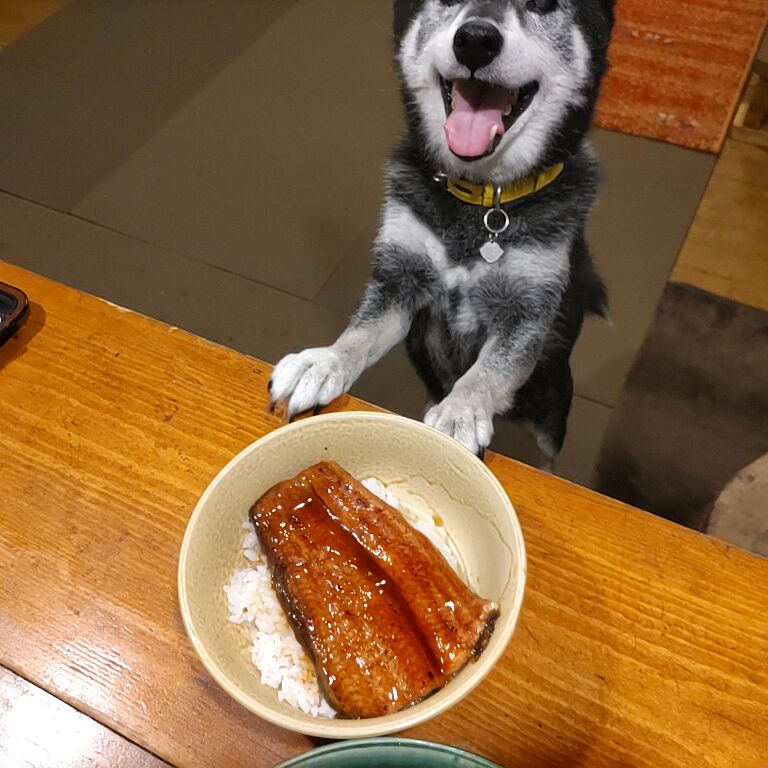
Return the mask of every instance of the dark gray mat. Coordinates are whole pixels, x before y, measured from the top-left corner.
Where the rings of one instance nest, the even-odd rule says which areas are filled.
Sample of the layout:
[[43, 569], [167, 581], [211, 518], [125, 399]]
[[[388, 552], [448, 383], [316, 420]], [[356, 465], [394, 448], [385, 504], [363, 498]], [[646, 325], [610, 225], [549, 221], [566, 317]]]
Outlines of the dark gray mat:
[[297, 0], [267, 31], [191, 99], [105, 181], [94, 188], [74, 209], [75, 214], [145, 241], [311, 300], [353, 245], [363, 240], [358, 256], [366, 263], [383, 190], [382, 164], [400, 130], [400, 107], [391, 61], [391, 3], [387, 0], [352, 3], [347, 0]]
[[59, 210], [70, 211], [79, 200], [149, 138], [160, 125], [266, 29], [278, 16], [291, 8], [291, 0], [260, 0], [251, 3], [232, 0], [73, 0], [60, 11], [0, 52], [0, 188]]
[[305, 346], [309, 327], [318, 343], [330, 343], [347, 324], [344, 316], [268, 287], [213, 267], [192, 263], [184, 257], [56, 211], [0, 193], [0, 258], [79, 289], [273, 363], [288, 350]]
[[768, 314], [682, 284], [670, 283], [665, 289], [650, 331], [635, 361], [619, 402], [611, 416], [598, 463], [596, 488], [602, 492], [675, 521], [701, 530], [705, 529], [711, 505], [721, 489], [735, 473], [768, 451]]

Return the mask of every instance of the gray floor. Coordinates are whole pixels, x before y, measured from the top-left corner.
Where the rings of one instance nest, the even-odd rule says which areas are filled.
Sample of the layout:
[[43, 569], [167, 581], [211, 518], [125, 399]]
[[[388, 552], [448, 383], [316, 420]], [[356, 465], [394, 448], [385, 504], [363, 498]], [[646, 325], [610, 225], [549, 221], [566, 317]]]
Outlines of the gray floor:
[[[363, 284], [382, 191], [381, 164], [401, 125], [397, 87], [390, 65], [390, 0], [346, 1], [276, 0], [222, 5], [203, 0], [125, 3], [115, 0], [75, 0], [0, 54], [0, 257], [274, 363], [288, 351], [331, 341], [345, 323]], [[593, 138], [604, 167], [605, 180], [589, 233], [596, 261], [610, 289], [614, 324], [589, 321], [574, 353], [575, 399], [567, 441], [557, 469], [563, 476], [588, 485], [604, 429], [714, 165], [714, 157], [634, 137], [595, 131]], [[353, 392], [399, 412], [419, 417], [423, 406], [423, 389], [399, 349], [363, 378]], [[525, 460], [538, 460], [529, 440], [517, 429], [500, 424], [493, 448]]]

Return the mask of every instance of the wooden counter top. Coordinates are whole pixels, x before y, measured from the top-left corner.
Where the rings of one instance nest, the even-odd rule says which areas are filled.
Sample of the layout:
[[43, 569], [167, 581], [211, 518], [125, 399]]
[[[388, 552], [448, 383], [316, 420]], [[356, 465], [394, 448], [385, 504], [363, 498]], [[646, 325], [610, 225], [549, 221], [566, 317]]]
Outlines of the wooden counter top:
[[[216, 472], [239, 450], [281, 423], [266, 412], [266, 364], [0, 262], [0, 280], [25, 289], [32, 303], [30, 320], [0, 351], [0, 664], [167, 761], [178, 766], [270, 766], [313, 747], [314, 741], [262, 722], [227, 697], [206, 674], [187, 641], [177, 606], [176, 569], [181, 538], [196, 500]], [[637, 767], [762, 768], [768, 763], [768, 562], [491, 453], [486, 460], [516, 505], [528, 547], [529, 581], [520, 626], [503, 660], [480, 687], [456, 708], [405, 735], [458, 745], [511, 768]], [[368, 406], [344, 397], [335, 408], [350, 410]]]

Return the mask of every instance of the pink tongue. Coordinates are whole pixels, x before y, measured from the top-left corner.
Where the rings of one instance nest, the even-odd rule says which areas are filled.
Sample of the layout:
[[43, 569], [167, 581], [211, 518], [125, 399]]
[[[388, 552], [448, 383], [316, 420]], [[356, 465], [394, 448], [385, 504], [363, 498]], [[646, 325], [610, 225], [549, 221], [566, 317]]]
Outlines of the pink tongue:
[[480, 157], [489, 149], [492, 128], [494, 135], [504, 135], [502, 112], [509, 102], [509, 92], [503, 88], [474, 81], [459, 81], [454, 85], [453, 92], [452, 111], [445, 124], [444, 129], [449, 147], [455, 154], [467, 157]]

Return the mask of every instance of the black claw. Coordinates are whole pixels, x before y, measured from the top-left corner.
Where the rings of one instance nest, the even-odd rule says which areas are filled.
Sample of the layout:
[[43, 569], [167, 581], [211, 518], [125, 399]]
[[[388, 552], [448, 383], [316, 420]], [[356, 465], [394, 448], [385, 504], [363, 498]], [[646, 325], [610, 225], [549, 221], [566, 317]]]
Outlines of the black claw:
[[484, 461], [485, 452], [485, 448], [480, 448], [477, 453], [478, 458], [482, 461]]
[[314, 416], [319, 415], [321, 411], [323, 406], [320, 404], [316, 404], [313, 409], [313, 414]]
[[271, 378], [268, 382], [267, 387], [268, 392], [271, 392], [273, 384], [272, 380]]

